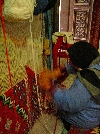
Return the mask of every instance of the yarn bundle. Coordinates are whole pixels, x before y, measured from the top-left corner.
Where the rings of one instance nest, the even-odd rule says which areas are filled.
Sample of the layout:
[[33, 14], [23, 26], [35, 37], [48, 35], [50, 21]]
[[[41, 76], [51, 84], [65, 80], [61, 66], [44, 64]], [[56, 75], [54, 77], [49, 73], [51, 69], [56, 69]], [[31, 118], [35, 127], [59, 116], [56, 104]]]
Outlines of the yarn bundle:
[[59, 68], [52, 70], [45, 69], [40, 73], [39, 77], [39, 81], [37, 82], [39, 82], [39, 86], [43, 88], [45, 90], [50, 90], [50, 89], [52, 86], [52, 81], [58, 77], [61, 76], [61, 72]]
[[5, 20], [13, 22], [11, 21], [20, 21], [30, 19], [30, 18], [32, 15], [34, 11], [35, 1], [36, 0], [5, 0], [4, 2], [3, 9], [3, 13]]

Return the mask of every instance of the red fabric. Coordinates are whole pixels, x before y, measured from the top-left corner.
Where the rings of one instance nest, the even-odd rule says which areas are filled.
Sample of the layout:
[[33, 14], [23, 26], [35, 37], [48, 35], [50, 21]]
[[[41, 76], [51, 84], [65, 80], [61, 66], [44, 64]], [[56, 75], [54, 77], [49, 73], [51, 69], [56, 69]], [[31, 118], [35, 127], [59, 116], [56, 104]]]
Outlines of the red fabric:
[[[41, 115], [41, 111], [47, 114], [50, 114], [54, 112], [54, 108], [52, 103], [51, 100], [47, 100], [46, 97], [47, 93], [42, 89], [39, 87], [39, 86], [38, 84], [38, 88], [36, 84], [35, 77], [39, 78], [38, 77], [38, 74], [36, 77], [34, 71], [32, 71], [27, 65], [26, 67], [26, 71], [28, 75], [28, 87], [30, 91], [29, 95], [28, 95], [30, 99], [29, 102], [30, 100], [29, 104], [30, 102], [30, 117], [29, 115], [30, 119], [30, 122], [34, 123], [37, 118]], [[35, 99], [32, 99], [33, 98]]]
[[[34, 124], [34, 123], [36, 120], [41, 114], [41, 110], [46, 110], [44, 111], [47, 113], [51, 113], [52, 109], [52, 108], [49, 101], [47, 106], [47, 101], [46, 104], [46, 108], [48, 109], [45, 109], [44, 102], [45, 94], [42, 89], [37, 89], [36, 81], [34, 71], [33, 71], [28, 67], [26, 67], [26, 71], [29, 79], [23, 80], [16, 85], [12, 88], [7, 91], [4, 95], [0, 96], [0, 134], [27, 134], [29, 130]], [[37, 99], [40, 99], [40, 106], [39, 104], [39, 100]], [[40, 110], [40, 108], [41, 108], [43, 109]], [[14, 104], [15, 101], [15, 106]], [[41, 106], [43, 107], [40, 107]]]
[[[5, 94], [6, 95], [0, 96], [0, 133], [7, 134], [27, 134], [29, 130], [34, 124], [34, 123], [38, 117], [39, 117], [41, 113], [38, 98], [38, 94], [36, 82], [35, 75], [34, 71], [33, 71], [28, 67], [26, 67], [26, 70], [28, 77], [26, 80], [23, 80], [16, 85], [12, 88], [8, 90]], [[40, 93], [43, 98], [42, 90], [39, 90], [39, 95]], [[11, 105], [14, 104], [15, 101], [15, 105]], [[42, 100], [41, 98], [39, 99]], [[43, 101], [39, 101], [41, 102]]]
[[[8, 90], [4, 95], [0, 96], [0, 133], [3, 134], [27, 134], [28, 132], [28, 118], [24, 118], [27, 117], [28, 117], [28, 111], [26, 103], [27, 103], [26, 96], [26, 91], [25, 82], [24, 80], [22, 81], [15, 86], [14, 85], [13, 89]], [[16, 110], [15, 111], [13, 104], [13, 100], [14, 102], [15, 101]], [[14, 101], [13, 99], [13, 95], [14, 97]]]
[[29, 100], [28, 98], [29, 110], [30, 108], [29, 117], [29, 124], [31, 128], [38, 117], [39, 117], [41, 113], [40, 114], [41, 111], [40, 110], [38, 98], [38, 95], [36, 82], [35, 75], [34, 71], [33, 71], [27, 66], [26, 65], [26, 70], [28, 77], [28, 90], [29, 88], [28, 96]]
[[93, 10], [92, 17], [91, 29], [90, 38], [90, 43], [94, 45], [92, 46], [96, 46], [94, 47], [98, 49], [99, 44], [99, 40], [100, 28], [100, 0], [94, 0]]
[[99, 126], [97, 129], [95, 129], [97, 128], [89, 130], [79, 129], [77, 127], [73, 126], [72, 125], [68, 133], [69, 134], [99, 134], [100, 132]]
[[4, 0], [0, 0], [0, 3], [1, 5], [4, 4]]

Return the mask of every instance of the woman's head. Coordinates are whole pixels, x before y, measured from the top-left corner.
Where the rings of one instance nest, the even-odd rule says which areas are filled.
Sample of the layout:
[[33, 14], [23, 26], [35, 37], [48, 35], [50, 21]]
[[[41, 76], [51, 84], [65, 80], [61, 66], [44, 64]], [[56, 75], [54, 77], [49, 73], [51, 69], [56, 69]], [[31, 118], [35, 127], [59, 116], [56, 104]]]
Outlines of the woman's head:
[[70, 59], [73, 64], [79, 68], [83, 68], [81, 69], [85, 68], [89, 67], [89, 66], [95, 58], [97, 58], [99, 54], [98, 50], [92, 45], [89, 43], [85, 41], [80, 41], [75, 43], [66, 51], [68, 51]]

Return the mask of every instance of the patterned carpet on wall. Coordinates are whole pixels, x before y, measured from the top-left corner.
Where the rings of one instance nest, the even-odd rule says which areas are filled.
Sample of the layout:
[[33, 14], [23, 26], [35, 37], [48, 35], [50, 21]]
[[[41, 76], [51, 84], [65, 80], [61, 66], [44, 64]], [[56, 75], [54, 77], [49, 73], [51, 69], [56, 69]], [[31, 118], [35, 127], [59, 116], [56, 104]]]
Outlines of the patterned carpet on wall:
[[100, 28], [100, 0], [94, 0], [94, 4], [93, 8], [92, 19], [91, 27], [90, 40], [91, 45], [92, 44], [98, 49], [99, 44], [99, 40]]
[[[0, 133], [3, 134], [18, 134], [18, 133], [22, 134], [24, 134], [22, 133], [27, 134], [28, 130], [28, 108], [26, 106], [27, 102], [26, 95], [26, 91], [25, 80], [23, 80], [11, 89], [1, 96], [0, 97]], [[15, 105], [14, 103], [15, 101]]]

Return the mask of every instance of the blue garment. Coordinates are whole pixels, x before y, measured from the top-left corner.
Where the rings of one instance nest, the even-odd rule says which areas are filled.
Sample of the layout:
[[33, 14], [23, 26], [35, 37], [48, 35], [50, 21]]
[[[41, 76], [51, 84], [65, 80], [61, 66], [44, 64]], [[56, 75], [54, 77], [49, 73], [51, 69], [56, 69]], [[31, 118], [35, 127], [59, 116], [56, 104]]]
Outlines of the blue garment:
[[[65, 120], [71, 124], [80, 128], [89, 129], [91, 129], [99, 125], [100, 123], [100, 105], [96, 103], [94, 99], [84, 85], [80, 82], [78, 78], [77, 77], [72, 85], [69, 89], [60, 89], [56, 87], [56, 92], [54, 94], [54, 103], [57, 107], [58, 110], [60, 110], [61, 114], [60, 114]], [[66, 66], [68, 73], [75, 73], [70, 65]], [[92, 66], [92, 68], [98, 68], [96, 69], [100, 70], [100, 66], [96, 64], [95, 66]]]

